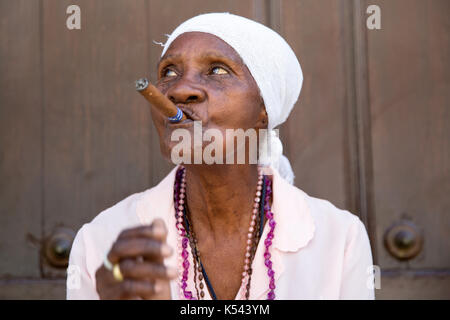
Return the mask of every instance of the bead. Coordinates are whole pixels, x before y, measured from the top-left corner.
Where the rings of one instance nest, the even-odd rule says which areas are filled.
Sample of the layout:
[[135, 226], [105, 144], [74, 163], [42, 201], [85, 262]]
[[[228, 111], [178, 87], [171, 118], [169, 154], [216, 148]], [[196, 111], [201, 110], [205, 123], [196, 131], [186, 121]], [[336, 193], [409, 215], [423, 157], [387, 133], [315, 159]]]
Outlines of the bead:
[[185, 198], [185, 194], [180, 194], [179, 197], [180, 199], [184, 199]]
[[271, 261], [267, 259], [266, 261], [265, 259], [265, 264], [268, 268], [272, 268], [272, 262]]
[[247, 237], [249, 238], [247, 239], [251, 239], [253, 237], [252, 233], [248, 233]]
[[262, 190], [262, 186], [260, 185], [257, 186], [257, 191], [261, 191]]
[[255, 197], [254, 201], [256, 204], [257, 202], [259, 206], [260, 198], [259, 197]]
[[275, 293], [272, 291], [271, 290], [268, 294], [268, 300], [274, 300], [275, 298]]
[[256, 224], [257, 223], [253, 220], [252, 220], [250, 225], [252, 226], [250, 227], [254, 227]]
[[[253, 233], [254, 229], [252, 226], [249, 228], [249, 232], [252, 233]], [[252, 220], [252, 222], [253, 222], [253, 221]]]
[[273, 228], [276, 226], [276, 223], [274, 219], [273, 218], [269, 220], [269, 225], [272, 229]]
[[248, 239], [247, 242], [248, 245], [251, 245], [252, 241], [251, 239]]
[[259, 191], [257, 191], [256, 194], [257, 197], [260, 197], [261, 196], [261, 192]]
[[180, 205], [181, 207], [184, 203], [184, 200], [182, 199], [181, 198], [178, 202]]

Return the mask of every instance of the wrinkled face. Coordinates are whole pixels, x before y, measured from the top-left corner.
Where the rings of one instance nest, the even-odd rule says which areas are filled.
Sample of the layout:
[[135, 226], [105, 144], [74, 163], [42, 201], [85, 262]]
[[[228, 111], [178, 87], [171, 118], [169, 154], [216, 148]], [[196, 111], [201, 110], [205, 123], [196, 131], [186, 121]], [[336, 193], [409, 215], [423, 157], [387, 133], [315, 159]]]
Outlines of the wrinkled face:
[[[246, 130], [250, 128], [258, 129], [267, 128], [267, 114], [256, 83], [237, 52], [223, 40], [211, 34], [200, 32], [190, 32], [182, 34], [175, 39], [159, 62], [157, 70], [158, 80], [156, 87], [176, 105], [180, 107], [193, 120], [202, 121], [203, 131], [214, 128], [219, 130], [225, 138], [225, 129], [240, 129]], [[166, 158], [170, 159], [171, 148], [179, 142], [171, 140], [172, 131], [179, 128], [185, 128], [193, 134], [193, 122], [189, 121], [172, 125], [154, 108], [152, 108], [152, 117], [160, 137], [161, 151]]]

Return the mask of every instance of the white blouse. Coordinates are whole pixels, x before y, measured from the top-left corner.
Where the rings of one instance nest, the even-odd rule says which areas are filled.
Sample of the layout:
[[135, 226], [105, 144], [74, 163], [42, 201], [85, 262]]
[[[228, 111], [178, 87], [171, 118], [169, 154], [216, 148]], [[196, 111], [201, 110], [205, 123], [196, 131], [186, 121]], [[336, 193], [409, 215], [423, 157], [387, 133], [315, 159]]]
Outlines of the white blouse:
[[[358, 217], [348, 211], [339, 209], [328, 201], [312, 197], [283, 179], [275, 169], [270, 168], [273, 175], [273, 199], [272, 210], [276, 223], [271, 251], [276, 288], [276, 299], [374, 299], [372, 256], [368, 235], [364, 225]], [[168, 229], [167, 243], [175, 249], [177, 248], [177, 237], [175, 223], [175, 212], [173, 202], [173, 188], [177, 166], [156, 186], [143, 192], [134, 194], [102, 212], [78, 231], [72, 247], [69, 262], [67, 284], [67, 299], [100, 299], [96, 290], [95, 271], [103, 264], [103, 259], [122, 230], [150, 223], [158, 217], [164, 220]], [[252, 265], [253, 270], [250, 291], [250, 299], [266, 299], [269, 288], [269, 280], [263, 256], [265, 248], [264, 241], [260, 241]], [[177, 279], [170, 282], [172, 299], [180, 299]], [[174, 254], [164, 261], [166, 265], [177, 266], [176, 249]], [[188, 290], [193, 291], [193, 263], [190, 263]], [[265, 239], [270, 227], [266, 224], [261, 239]], [[208, 290], [205, 290], [205, 299], [211, 299]], [[241, 291], [236, 294], [236, 299], [241, 298]], [[190, 260], [193, 255], [189, 252]]]

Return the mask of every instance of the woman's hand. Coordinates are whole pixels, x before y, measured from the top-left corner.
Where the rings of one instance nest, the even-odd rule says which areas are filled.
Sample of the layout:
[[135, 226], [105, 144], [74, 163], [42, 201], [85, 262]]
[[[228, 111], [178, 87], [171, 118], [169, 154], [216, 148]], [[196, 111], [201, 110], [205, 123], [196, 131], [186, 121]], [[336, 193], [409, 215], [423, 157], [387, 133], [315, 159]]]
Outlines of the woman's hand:
[[108, 259], [113, 265], [119, 264], [120, 270], [123, 276], [123, 281], [119, 281], [114, 278], [113, 272], [107, 269], [103, 264], [96, 272], [96, 277], [97, 291], [101, 299], [171, 299], [169, 283], [170, 279], [176, 278], [177, 272], [176, 268], [165, 267], [163, 263], [163, 259], [171, 255], [173, 251], [166, 243], [167, 230], [164, 223], [161, 219], [157, 219], [149, 226], [144, 226], [128, 229], [121, 232], [108, 254]]

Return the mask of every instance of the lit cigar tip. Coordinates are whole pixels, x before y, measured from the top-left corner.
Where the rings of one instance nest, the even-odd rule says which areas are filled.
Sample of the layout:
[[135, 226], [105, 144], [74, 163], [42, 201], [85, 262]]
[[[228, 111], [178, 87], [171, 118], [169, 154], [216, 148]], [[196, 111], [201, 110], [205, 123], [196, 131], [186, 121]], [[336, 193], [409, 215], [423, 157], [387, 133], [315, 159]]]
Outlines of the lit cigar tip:
[[141, 91], [147, 88], [149, 83], [149, 81], [145, 78], [140, 78], [142, 79], [138, 79], [135, 83], [136, 89], [137, 91]]

